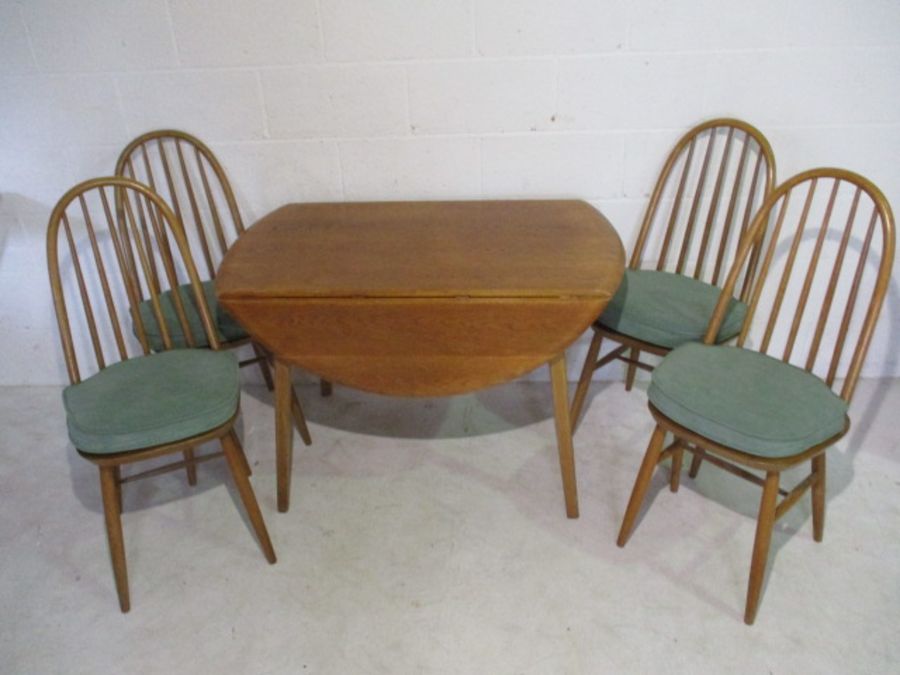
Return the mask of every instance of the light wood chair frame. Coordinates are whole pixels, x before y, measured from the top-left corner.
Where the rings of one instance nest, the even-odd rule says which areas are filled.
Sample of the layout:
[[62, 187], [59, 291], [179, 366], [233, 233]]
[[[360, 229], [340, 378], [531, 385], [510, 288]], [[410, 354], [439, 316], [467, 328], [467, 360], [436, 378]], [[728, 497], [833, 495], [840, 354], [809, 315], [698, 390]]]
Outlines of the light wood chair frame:
[[[765, 335], [758, 349], [762, 354], [776, 349], [771, 340], [776, 321], [780, 315], [802, 235], [812, 230], [806, 223], [817, 182], [833, 179], [833, 187], [819, 231], [783, 353], [771, 355], [788, 363], [795, 346], [802, 317], [806, 309], [812, 281], [830, 224], [831, 216], [839, 186], [845, 181], [856, 188], [805, 363], [801, 366], [811, 373], [816, 363], [835, 295], [853, 227], [857, 220], [861, 196], [867, 195], [873, 206], [841, 321], [824, 382], [830, 387], [835, 386], [860, 290], [860, 285], [877, 233], [881, 234], [881, 256], [871, 295], [838, 396], [850, 403], [890, 281], [895, 245], [894, 221], [890, 206], [878, 188], [863, 176], [841, 169], [823, 168], [806, 171], [789, 179], [771, 193], [756, 216], [727, 279], [703, 340], [704, 344], [712, 345], [723, 321], [742, 266], [752, 256], [757, 243], [762, 241], [774, 214], [776, 220], [764, 256], [753, 263], [759, 268], [754, 280], [749, 310], [737, 340], [737, 347], [744, 348], [753, 319], [759, 309], [760, 297], [780, 235], [792, 190], [805, 185], [809, 187], [787, 259], [767, 321]], [[811, 489], [813, 540], [821, 542], [824, 530], [826, 481], [826, 449], [846, 434], [851, 424], [847, 416], [843, 429], [832, 437], [795, 455], [771, 459], [717, 443], [674, 422], [650, 403], [649, 407], [656, 426], [639, 470], [616, 543], [621, 547], [629, 540], [656, 465], [671, 458], [670, 491], [678, 491], [684, 450], [694, 455], [689, 475], [695, 476], [703, 460], [763, 488], [751, 561], [744, 620], [749, 625], [756, 620], [774, 523], [784, 515]], [[781, 472], [809, 460], [812, 471], [789, 491], [780, 488]], [[667, 432], [675, 439], [663, 448]], [[763, 471], [762, 478], [750, 470]]]
[[[698, 168], [694, 158], [698, 140], [708, 134], [709, 139], [699, 167], [698, 189], [694, 191], [674, 272], [702, 280], [704, 268], [715, 249], [711, 244], [717, 223], [721, 222], [722, 234], [709, 282], [716, 286], [727, 271], [729, 251], [736, 251], [754, 215], [753, 203], [757, 200], [761, 203], [774, 187], [776, 171], [774, 154], [766, 137], [755, 127], [741, 120], [730, 118], [716, 118], [695, 126], [680, 138], [668, 156], [650, 198], [628, 266], [632, 270], [641, 270], [651, 230], [658, 219], [664, 193], [672, 180], [676, 180], [676, 169], [683, 158], [673, 203], [667, 219], [662, 248], [655, 268], [661, 272], [678, 246], [678, 229], [682, 222], [679, 218], [691, 172]], [[591, 328], [594, 332], [572, 401], [570, 416], [574, 432], [594, 371], [617, 359], [627, 364], [625, 390], [631, 391], [637, 368], [652, 372], [653, 366], [640, 360], [641, 351], [663, 357], [671, 349], [626, 335], [603, 326], [598, 320]], [[699, 252], [692, 269], [689, 257], [709, 178], [715, 176], [711, 198], [706, 212]], [[724, 217], [720, 222], [718, 216], [727, 187], [725, 173], [736, 143], [741, 143], [738, 165]], [[711, 166], [716, 134], [725, 132], [725, 145], [717, 167]], [[611, 340], [620, 345], [598, 360], [603, 339]], [[740, 299], [746, 300], [750, 277], [745, 280]], [[738, 236], [731, 236], [736, 219], [740, 219]], [[742, 188], [748, 189], [744, 199], [739, 194]], [[750, 157], [754, 151], [756, 156], [755, 164]], [[743, 141], [735, 137], [743, 133]], [[752, 173], [746, 174], [751, 163]]]
[[[136, 310], [140, 284], [139, 269], [150, 291], [151, 306], [160, 329], [165, 349], [171, 349], [173, 344], [166, 322], [162, 320], [159, 298], [161, 278], [172, 288], [178, 287], [176, 261], [167, 242], [174, 240], [211, 348], [221, 349], [184, 233], [177, 218], [162, 198], [148, 187], [128, 178], [109, 177], [88, 180], [72, 188], [60, 199], [50, 216], [47, 234], [47, 257], [52, 295], [69, 379], [73, 385], [82, 381], [60, 268], [59, 243], [61, 236], [65, 237], [98, 372], [115, 362], [152, 353], [143, 322]], [[266, 559], [273, 564], [276, 558], [263, 518], [248, 478], [251, 471], [233, 426], [240, 409], [227, 422], [206, 432], [174, 442], [118, 453], [98, 454], [76, 449], [81, 456], [98, 466], [105, 521], [116, 587], [121, 611], [127, 613], [131, 607], [121, 520], [122, 504], [121, 484], [183, 468], [187, 470], [190, 484], [196, 484], [196, 465], [223, 455]], [[89, 291], [91, 278], [85, 273], [68, 213], [70, 206], [81, 213], [92, 253], [97, 286], [102, 292], [109, 329], [116, 345], [115, 354], [105, 354], [97, 319], [104, 311], [95, 312]], [[115, 281], [110, 281], [118, 267], [120, 288], [124, 287], [140, 347], [140, 353], [130, 354], [114, 298]], [[114, 253], [114, 264], [104, 263], [94, 221], [99, 214], [91, 211], [84, 196], [95, 190], [101, 203]], [[183, 453], [184, 460], [123, 477], [122, 466], [174, 453]], [[180, 295], [173, 292], [172, 297], [179, 322], [189, 347], [196, 343]], [[223, 451], [196, 456], [193, 449], [200, 444], [218, 438]], [[113, 215], [108, 190], [112, 190], [123, 209], [125, 230]], [[136, 252], [140, 267], [132, 266]], [[154, 268], [161, 263], [163, 274]]]
[[[215, 279], [219, 263], [233, 241], [242, 235], [245, 229], [235, 195], [224, 169], [210, 148], [197, 137], [182, 131], [171, 129], [161, 129], [145, 133], [132, 140], [121, 152], [116, 163], [115, 174], [144, 182], [161, 195], [158, 185], [165, 185], [169, 202], [177, 218], [186, 226], [187, 220], [183, 215], [189, 213], [199, 242], [207, 278]], [[270, 362], [271, 357], [263, 346], [249, 337], [224, 343], [223, 348], [234, 349], [250, 344], [255, 357], [240, 361], [241, 368], [257, 363], [267, 388], [272, 392], [274, 384]], [[311, 445], [311, 438], [300, 402], [294, 392], [291, 409], [294, 423], [306, 445]], [[171, 166], [167, 143], [173, 146], [188, 203], [186, 208], [178, 198], [176, 172]], [[226, 232], [226, 220], [219, 211], [214, 192], [214, 181], [218, 184], [225, 201], [232, 226], [232, 232]], [[156, 177], [150, 157], [152, 152], [156, 153], [162, 168], [162, 177]], [[320, 379], [320, 392], [324, 397], [332, 394], [331, 382]], [[214, 237], [209, 236], [203, 214], [204, 205], [208, 209]], [[201, 184], [197, 186], [192, 182], [189, 165], [193, 160]]]

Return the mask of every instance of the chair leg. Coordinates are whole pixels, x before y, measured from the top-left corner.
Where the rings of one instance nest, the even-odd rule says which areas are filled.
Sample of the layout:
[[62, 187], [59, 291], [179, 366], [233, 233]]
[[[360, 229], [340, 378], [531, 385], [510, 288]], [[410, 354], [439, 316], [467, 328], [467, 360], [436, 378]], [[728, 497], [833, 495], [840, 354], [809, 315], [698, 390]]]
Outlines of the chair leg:
[[305, 445], [311, 445], [311, 437], [300, 403], [292, 384], [290, 391], [291, 397], [291, 411], [295, 425], [298, 430]]
[[274, 387], [272, 375], [268, 360], [268, 356], [265, 350], [255, 343], [252, 343], [252, 347], [257, 358], [259, 359], [258, 364], [265, 383], [269, 391], [273, 391]]
[[267, 560], [270, 564], [276, 563], [276, 557], [259, 507], [246, 473], [241, 457], [243, 451], [236, 437], [232, 432], [221, 437], [220, 441], [234, 482], [237, 488], [246, 511]]
[[701, 466], [702, 460], [702, 453], [698, 452], [694, 452], [693, 456], [689, 471], [689, 475], [692, 479], [696, 478], [699, 472]]
[[626, 510], [617, 540], [617, 546], [622, 547], [627, 543], [647, 490], [654, 470], [658, 463], [665, 438], [665, 431], [657, 424], [652, 436], [637, 476]]
[[[628, 363], [627, 367], [625, 385], [626, 391], [631, 391], [635, 378], [637, 367], [634, 363]], [[630, 352], [629, 358], [638, 361], [640, 354], [640, 350], [633, 348]]]
[[825, 517], [826, 466], [826, 458], [824, 453], [823, 453], [812, 459], [812, 470], [816, 477], [812, 487], [812, 512], [814, 539], [817, 542], [821, 542], [823, 538]]
[[684, 449], [681, 445], [674, 452], [672, 458], [670, 481], [670, 491], [674, 493], [678, 491], [680, 484], [680, 477], [682, 468]]
[[238, 455], [243, 470], [249, 478], [252, 474], [252, 470], [247, 459], [246, 454], [234, 429], [232, 428], [229, 433], [239, 451]]
[[109, 546], [117, 592], [121, 611], [126, 614], [130, 609], [130, 602], [124, 546], [120, 515], [118, 491], [118, 483], [116, 479], [116, 471], [119, 467], [99, 467], [102, 499]]
[[333, 390], [332, 383], [324, 379], [320, 379], [320, 392], [321, 396], [326, 397], [331, 396]]
[[115, 491], [117, 507], [120, 514], [123, 510], [123, 503], [121, 483], [121, 467], [117, 465], [113, 467], [113, 475], [115, 482], [116, 491]]
[[185, 463], [185, 468], [189, 485], [194, 487], [197, 483], [197, 472], [194, 452], [193, 449], [183, 450], [183, 455]]
[[780, 476], [779, 472], [770, 471], [766, 475], [761, 501], [753, 550], [744, 619], [746, 625], [752, 625], [756, 618], [761, 590], [763, 585], [775, 516]]
[[579, 417], [596, 364], [602, 341], [602, 335], [597, 331], [595, 331], [585, 359], [581, 374], [572, 401], [569, 415], [573, 434], [576, 429]]

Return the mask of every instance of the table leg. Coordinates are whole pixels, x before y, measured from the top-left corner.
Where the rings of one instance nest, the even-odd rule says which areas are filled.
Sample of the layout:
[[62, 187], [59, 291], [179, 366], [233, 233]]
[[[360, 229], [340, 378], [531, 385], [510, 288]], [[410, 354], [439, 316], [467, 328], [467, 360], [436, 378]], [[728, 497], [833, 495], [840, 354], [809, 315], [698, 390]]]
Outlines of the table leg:
[[558, 449], [567, 516], [571, 518], [577, 518], [579, 514], [575, 468], [575, 462], [569, 411], [568, 388], [565, 354], [563, 353], [549, 362], [552, 386], [556, 429]]
[[279, 512], [287, 512], [289, 507], [290, 487], [293, 449], [292, 444], [293, 429], [291, 415], [292, 390], [291, 375], [291, 369], [289, 365], [276, 358], [275, 363], [275, 416], [276, 440], [277, 507]]

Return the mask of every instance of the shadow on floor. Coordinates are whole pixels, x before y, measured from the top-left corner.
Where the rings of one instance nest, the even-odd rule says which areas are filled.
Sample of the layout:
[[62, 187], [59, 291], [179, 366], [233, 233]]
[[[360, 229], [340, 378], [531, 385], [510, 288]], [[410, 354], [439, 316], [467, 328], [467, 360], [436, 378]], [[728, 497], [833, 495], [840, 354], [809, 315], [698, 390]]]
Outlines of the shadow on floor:
[[[469, 394], [436, 398], [409, 398], [370, 394], [335, 385], [332, 396], [322, 397], [313, 387], [296, 387], [308, 422], [342, 431], [380, 437], [408, 439], [424, 439], [457, 438], [495, 434], [545, 421], [554, 415], [549, 381], [529, 383], [527, 396], [518, 386], [508, 384], [500, 385]], [[244, 394], [273, 409], [272, 393], [263, 387], [248, 387]]]

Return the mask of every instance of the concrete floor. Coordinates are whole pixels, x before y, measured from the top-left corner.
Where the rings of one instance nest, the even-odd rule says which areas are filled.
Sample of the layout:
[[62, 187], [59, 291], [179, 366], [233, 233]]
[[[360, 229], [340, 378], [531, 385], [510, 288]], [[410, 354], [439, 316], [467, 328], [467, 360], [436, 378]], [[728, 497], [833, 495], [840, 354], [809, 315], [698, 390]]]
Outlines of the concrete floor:
[[109, 562], [96, 471], [68, 444], [58, 388], [0, 388], [0, 551], [0, 673], [491, 673], [883, 673], [900, 669], [900, 456], [895, 415], [900, 408], [900, 381], [863, 381], [853, 404], [854, 431], [829, 452], [828, 512], [824, 543], [812, 541], [808, 498], [776, 526], [767, 583], [756, 626], [744, 626], [742, 614], [759, 491], [709, 465], [675, 496], [664, 489], [667, 470], [657, 470], [650, 506], [625, 550], [613, 543], [651, 427], [644, 385], [627, 395], [619, 381], [594, 384], [576, 441], [581, 518], [565, 519], [548, 385], [517, 383], [462, 397], [438, 400], [385, 399], [336, 387], [334, 397], [322, 400], [313, 386], [299, 387], [315, 442], [309, 449], [296, 442], [291, 511], [280, 515], [275, 509], [273, 418], [270, 393], [256, 386], [245, 390], [240, 432], [255, 473], [252, 480], [280, 560], [267, 566], [241, 512], [221, 461], [201, 465], [199, 485], [189, 489], [181, 472], [126, 485], [123, 518], [133, 611], [119, 613]]

